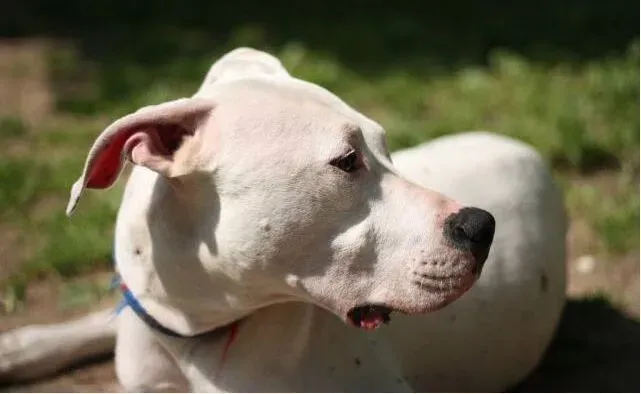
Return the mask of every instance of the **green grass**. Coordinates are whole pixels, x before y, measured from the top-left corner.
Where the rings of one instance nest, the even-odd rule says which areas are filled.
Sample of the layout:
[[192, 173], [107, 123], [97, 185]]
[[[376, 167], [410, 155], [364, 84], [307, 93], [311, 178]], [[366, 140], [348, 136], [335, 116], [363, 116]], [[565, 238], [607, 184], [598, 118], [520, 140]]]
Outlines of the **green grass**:
[[82, 281], [76, 281], [64, 287], [58, 302], [60, 310], [73, 309], [83, 307], [90, 307], [111, 293], [111, 289], [108, 283], [100, 282], [93, 280], [86, 280]]
[[19, 117], [14, 117], [11, 116], [7, 117], [0, 117], [0, 138], [5, 139], [10, 139], [23, 137], [27, 133], [27, 128], [23, 122]]
[[[286, 43], [272, 48], [294, 75], [323, 85], [369, 116], [380, 122], [387, 129], [390, 149], [397, 150], [439, 136], [459, 131], [485, 129], [516, 137], [533, 144], [546, 159], [565, 188], [571, 216], [585, 218], [598, 233], [599, 241], [591, 252], [607, 255], [639, 249], [639, 45], [637, 40], [625, 53], [583, 62], [536, 62], [511, 52], [491, 51], [486, 65], [468, 65], [446, 70], [417, 72], [415, 67], [389, 67], [375, 73], [364, 73], [324, 51], [310, 49], [300, 43]], [[5, 140], [0, 152], [0, 217], [3, 227], [19, 229], [19, 247], [29, 250], [17, 261], [8, 261], [14, 269], [3, 287], [16, 296], [24, 293], [23, 286], [34, 278], [50, 274], [71, 276], [109, 264], [113, 226], [123, 184], [105, 192], [89, 191], [72, 219], [65, 218], [64, 211], [70, 186], [80, 174], [86, 153], [93, 139], [109, 121], [145, 105], [185, 95], [195, 90], [213, 60], [220, 52], [201, 53], [184, 58], [173, 58], [150, 70], [129, 60], [101, 65], [91, 65], [71, 52], [55, 53], [52, 62], [57, 77], [59, 113], [52, 121], [30, 129], [18, 119], [5, 118], [0, 121], [0, 135]], [[568, 180], [578, 176], [586, 179], [605, 172], [618, 181], [607, 184], [607, 190], [591, 185], [576, 185]], [[16, 153], [12, 149], [22, 143], [30, 154]], [[75, 83], [84, 89], [67, 89]]]
[[95, 269], [96, 265], [109, 266], [114, 221], [122, 190], [122, 182], [104, 193], [88, 193], [82, 204], [84, 209], [72, 220], [66, 217], [64, 210], [71, 185], [80, 174], [87, 150], [95, 134], [104, 124], [91, 119], [76, 118], [72, 121], [63, 120], [51, 127], [44, 126], [21, 137], [20, 143], [29, 147], [27, 152], [11, 153], [12, 139], [5, 145], [0, 160], [0, 219], [5, 228], [19, 229], [18, 247], [26, 251], [22, 261], [12, 261], [16, 256], [4, 256], [10, 267], [18, 265], [8, 280], [8, 286], [15, 287], [19, 291], [11, 290], [12, 294], [25, 295], [21, 288], [32, 279], [51, 274], [70, 276]]

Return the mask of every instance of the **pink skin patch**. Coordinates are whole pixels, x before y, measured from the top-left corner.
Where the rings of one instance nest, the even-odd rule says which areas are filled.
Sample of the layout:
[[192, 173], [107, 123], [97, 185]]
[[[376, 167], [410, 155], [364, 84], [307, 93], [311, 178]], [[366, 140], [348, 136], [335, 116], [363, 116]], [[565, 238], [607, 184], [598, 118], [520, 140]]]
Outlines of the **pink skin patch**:
[[448, 201], [442, 208], [436, 217], [436, 223], [439, 228], [443, 228], [446, 219], [450, 216], [459, 212], [463, 207], [462, 205], [458, 203], [453, 201]]

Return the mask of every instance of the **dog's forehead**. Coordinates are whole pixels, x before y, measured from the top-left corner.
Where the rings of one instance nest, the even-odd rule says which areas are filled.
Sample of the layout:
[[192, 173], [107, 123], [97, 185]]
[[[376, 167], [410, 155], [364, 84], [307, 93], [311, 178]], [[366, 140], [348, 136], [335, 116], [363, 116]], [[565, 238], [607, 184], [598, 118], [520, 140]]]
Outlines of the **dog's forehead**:
[[385, 141], [385, 132], [382, 126], [351, 107], [331, 92], [315, 84], [292, 77], [254, 76], [249, 78], [245, 78], [217, 83], [215, 87], [198, 95], [205, 94], [216, 101], [220, 107], [235, 123], [248, 125], [260, 123], [264, 124], [277, 123], [281, 126], [301, 127], [307, 130], [318, 128], [324, 131], [333, 130], [348, 136], [357, 132], [361, 132], [367, 144], [376, 156], [385, 161], [390, 160]]
[[244, 79], [231, 82], [220, 83], [216, 93], [216, 100], [218, 105], [232, 111], [238, 110], [248, 115], [257, 115], [263, 117], [279, 117], [289, 114], [292, 120], [311, 115], [315, 113], [327, 116], [338, 115], [337, 111], [324, 104], [316, 92], [301, 89], [290, 84], [276, 84], [260, 79]]

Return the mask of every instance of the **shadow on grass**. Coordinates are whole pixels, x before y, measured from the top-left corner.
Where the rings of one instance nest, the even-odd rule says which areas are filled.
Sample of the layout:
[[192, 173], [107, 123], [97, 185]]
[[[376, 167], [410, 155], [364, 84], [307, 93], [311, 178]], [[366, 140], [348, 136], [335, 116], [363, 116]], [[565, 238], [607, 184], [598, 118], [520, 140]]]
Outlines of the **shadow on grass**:
[[600, 298], [585, 298], [577, 300], [570, 300], [567, 305], [555, 339], [551, 345], [539, 368], [524, 382], [514, 389], [519, 392], [639, 392], [640, 367], [639, 351], [640, 347], [639, 333], [640, 327], [638, 320], [630, 318], [610, 305], [607, 300]]

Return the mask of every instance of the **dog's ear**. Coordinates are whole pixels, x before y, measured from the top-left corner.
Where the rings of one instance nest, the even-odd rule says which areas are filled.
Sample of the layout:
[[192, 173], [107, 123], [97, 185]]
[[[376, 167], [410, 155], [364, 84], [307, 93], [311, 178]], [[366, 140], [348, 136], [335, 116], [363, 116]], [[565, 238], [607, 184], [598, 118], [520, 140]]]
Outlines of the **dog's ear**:
[[75, 208], [81, 195], [85, 188], [102, 189], [109, 188], [117, 179], [127, 157], [135, 164], [142, 165], [165, 176], [172, 176], [174, 154], [180, 146], [184, 138], [194, 134], [198, 126], [214, 107], [212, 101], [199, 98], [185, 98], [165, 103], [144, 107], [113, 122], [96, 139], [88, 154], [82, 174], [72, 187], [66, 213], [70, 216]]

